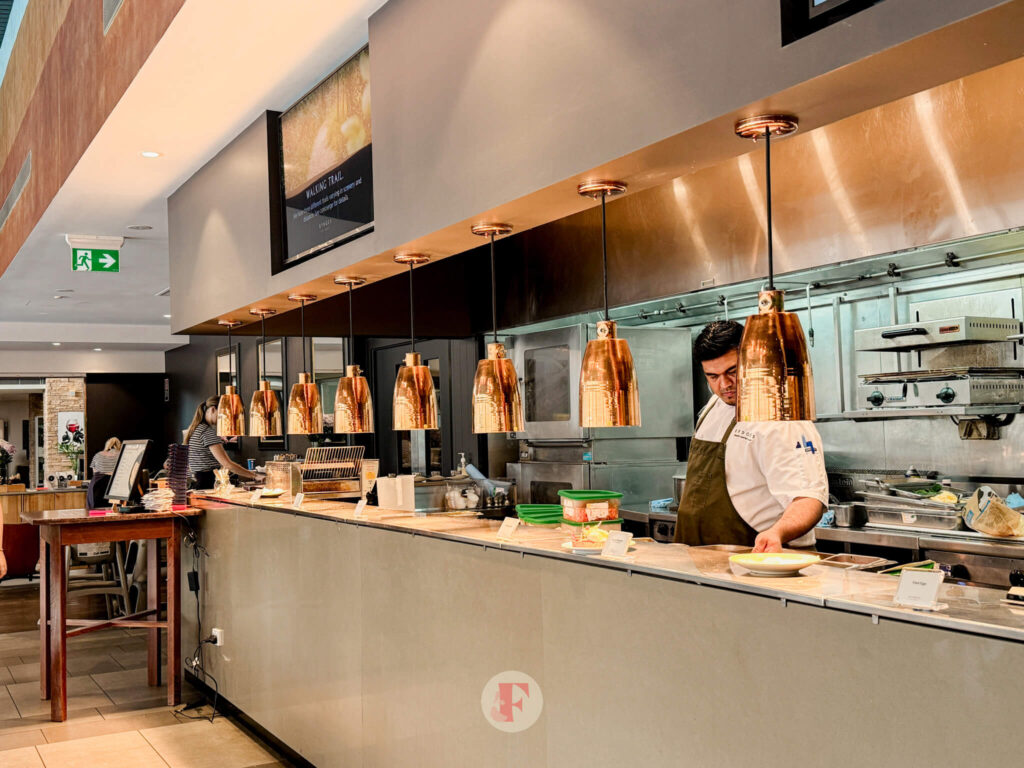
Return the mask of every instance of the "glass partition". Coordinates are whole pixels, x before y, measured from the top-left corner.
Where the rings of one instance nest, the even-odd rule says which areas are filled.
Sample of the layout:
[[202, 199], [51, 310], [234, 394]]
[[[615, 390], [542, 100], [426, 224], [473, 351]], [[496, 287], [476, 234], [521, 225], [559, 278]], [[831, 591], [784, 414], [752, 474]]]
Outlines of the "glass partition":
[[315, 337], [311, 339], [312, 355], [312, 369], [314, 380], [319, 388], [323, 409], [325, 433], [334, 433], [334, 416], [333, 409], [339, 380], [344, 374], [344, 365], [346, 341], [341, 338], [321, 338]]

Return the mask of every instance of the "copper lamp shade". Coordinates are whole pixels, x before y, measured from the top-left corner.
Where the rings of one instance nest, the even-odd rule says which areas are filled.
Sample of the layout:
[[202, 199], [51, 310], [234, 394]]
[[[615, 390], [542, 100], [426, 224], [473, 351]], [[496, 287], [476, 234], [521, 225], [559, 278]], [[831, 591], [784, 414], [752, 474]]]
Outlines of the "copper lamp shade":
[[431, 372], [428, 366], [423, 365], [421, 355], [414, 352], [405, 354], [405, 364], [399, 368], [395, 386], [393, 401], [393, 427], [395, 431], [412, 430], [431, 430], [438, 429], [438, 410], [436, 393]]
[[738, 422], [787, 421], [814, 420], [816, 416], [812, 372], [803, 329], [797, 315], [784, 311], [784, 294], [774, 288], [771, 175], [771, 137], [783, 137], [796, 131], [799, 123], [795, 117], [775, 114], [755, 116], [741, 120], [735, 126], [736, 136], [749, 139], [765, 139], [765, 174], [766, 230], [768, 265], [768, 286], [758, 296], [758, 314], [747, 318], [738, 353], [738, 394], [735, 417]]
[[628, 186], [622, 181], [591, 181], [580, 184], [577, 189], [579, 195], [601, 200], [602, 275], [604, 294], [604, 320], [597, 322], [597, 338], [588, 342], [580, 370], [580, 426], [585, 427], [628, 427], [641, 426], [638, 384], [632, 355], [627, 340], [616, 337], [616, 324], [609, 315], [606, 204], [606, 198], [624, 193]]
[[472, 399], [473, 408], [472, 415], [474, 433], [506, 433], [524, 430], [523, 412], [517, 376], [513, 363], [507, 358], [504, 344], [491, 342], [487, 347], [487, 358], [479, 361], [474, 380]]
[[318, 385], [313, 382], [311, 374], [302, 371], [299, 375], [298, 381], [291, 389], [288, 406], [288, 421], [287, 425], [289, 434], [323, 434], [323, 414]]
[[498, 341], [497, 304], [497, 285], [495, 265], [495, 237], [512, 232], [512, 226], [505, 223], [480, 223], [471, 228], [472, 234], [490, 238], [490, 263], [493, 342], [487, 345], [487, 358], [479, 361], [474, 379], [472, 398], [472, 425], [474, 433], [506, 433], [524, 430], [523, 412], [516, 371], [512, 362], [508, 359], [504, 345]]
[[783, 310], [783, 295], [781, 291], [764, 291], [759, 294], [759, 314], [749, 317], [746, 322], [740, 346], [738, 370], [739, 391], [735, 418], [740, 422], [769, 421], [814, 420], [816, 415], [812, 373], [804, 334], [798, 315]]
[[245, 435], [245, 415], [244, 406], [235, 386], [227, 385], [224, 393], [219, 399], [217, 411], [217, 435], [221, 437], [237, 437]]
[[[229, 383], [225, 388], [225, 392], [218, 401], [216, 432], [219, 437], [237, 437], [245, 435], [245, 417], [244, 406], [235, 386]], [[227, 328], [229, 351], [229, 381], [234, 381], [234, 350], [231, 340], [231, 330], [242, 323], [239, 321], [222, 319], [217, 322]]]
[[339, 380], [334, 406], [334, 429], [335, 433], [356, 434], [372, 433], [374, 429], [373, 409], [369, 385], [358, 365], [347, 365], [346, 375]]
[[272, 390], [269, 381], [261, 380], [258, 389], [253, 393], [249, 410], [249, 437], [278, 437], [282, 435], [282, 421], [279, 401], [276, 393]]
[[641, 426], [638, 384], [631, 352], [626, 340], [616, 337], [616, 323], [612, 321], [599, 321], [597, 325], [597, 338], [589, 341], [582, 361], [580, 384], [580, 426], [585, 427], [622, 427]]

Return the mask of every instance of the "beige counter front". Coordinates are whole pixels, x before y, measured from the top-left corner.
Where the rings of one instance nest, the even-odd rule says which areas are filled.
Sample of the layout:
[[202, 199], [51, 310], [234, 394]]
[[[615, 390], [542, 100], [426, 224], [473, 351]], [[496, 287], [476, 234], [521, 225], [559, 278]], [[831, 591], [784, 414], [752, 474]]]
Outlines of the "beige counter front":
[[[207, 664], [223, 695], [261, 727], [319, 766], [723, 766], [862, 765], [866, 762], [1015, 765], [1020, 754], [1012, 734], [1023, 713], [1016, 680], [1024, 660], [1024, 618], [994, 604], [991, 590], [945, 591], [951, 611], [941, 616], [913, 614], [891, 605], [891, 578], [816, 567], [808, 576], [770, 582], [732, 574], [721, 560], [679, 545], [640, 544], [631, 562], [579, 558], [560, 550], [561, 536], [549, 530], [521, 530], [513, 543], [498, 543], [495, 524], [470, 518], [410, 517], [371, 509], [368, 521], [352, 520], [353, 505], [312, 502], [297, 510], [286, 505], [249, 505], [243, 497], [198, 500], [208, 511], [201, 525], [203, 633], [216, 626], [225, 631], [225, 647], [206, 649]], [[490, 678], [503, 671], [523, 672], [538, 682], [544, 705], [537, 723], [521, 733], [502, 733], [485, 718], [481, 697]], [[195, 646], [194, 612], [186, 611], [183, 644], [187, 654]]]

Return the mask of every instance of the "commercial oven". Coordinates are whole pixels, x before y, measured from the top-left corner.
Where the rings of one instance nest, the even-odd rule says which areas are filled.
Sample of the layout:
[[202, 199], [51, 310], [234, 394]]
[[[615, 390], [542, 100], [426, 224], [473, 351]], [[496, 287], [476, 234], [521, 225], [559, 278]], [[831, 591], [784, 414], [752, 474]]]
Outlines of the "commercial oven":
[[525, 430], [513, 436], [520, 440], [520, 461], [506, 465], [508, 475], [516, 479], [520, 502], [536, 503], [557, 502], [559, 489], [608, 489], [622, 492], [624, 504], [672, 496], [672, 477], [684, 466], [687, 442], [693, 431], [693, 390], [690, 329], [620, 327], [619, 336], [628, 340], [637, 375], [641, 407], [641, 423], [639, 427], [587, 429], [579, 425], [579, 376], [585, 345], [596, 333], [595, 325], [575, 324], [562, 328], [512, 337], [511, 347], [522, 390]]

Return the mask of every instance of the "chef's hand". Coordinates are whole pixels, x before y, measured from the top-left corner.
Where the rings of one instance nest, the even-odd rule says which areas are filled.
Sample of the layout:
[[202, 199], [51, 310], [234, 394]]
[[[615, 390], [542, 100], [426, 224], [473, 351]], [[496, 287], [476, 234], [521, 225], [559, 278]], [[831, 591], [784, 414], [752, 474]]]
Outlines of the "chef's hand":
[[0, 578], [2, 578], [6, 575], [7, 571], [7, 564], [4, 552], [0, 550]]
[[766, 552], [782, 552], [782, 543], [781, 538], [778, 533], [774, 528], [770, 528], [757, 535], [752, 551], [755, 553]]

